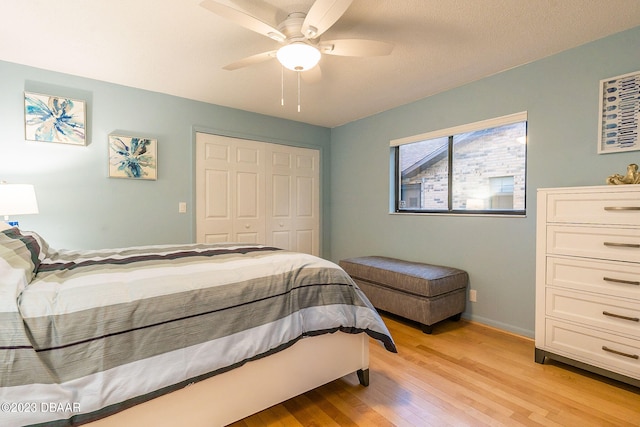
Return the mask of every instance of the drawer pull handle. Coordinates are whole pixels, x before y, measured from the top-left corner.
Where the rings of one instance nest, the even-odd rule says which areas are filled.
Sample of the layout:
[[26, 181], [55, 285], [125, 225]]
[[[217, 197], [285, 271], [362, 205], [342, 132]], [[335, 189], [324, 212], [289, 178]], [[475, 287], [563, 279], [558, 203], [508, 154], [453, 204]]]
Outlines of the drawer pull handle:
[[604, 210], [609, 211], [640, 211], [640, 207], [636, 207], [630, 206], [632, 207], [604, 207]]
[[608, 312], [607, 311], [603, 311], [602, 314], [606, 316], [632, 321], [636, 322], [640, 322], [640, 318], [635, 317], [631, 317], [617, 314]]
[[638, 286], [640, 286], [640, 281], [632, 281], [607, 277], [603, 277], [604, 282], [605, 281], [617, 283], [633, 285]]
[[622, 243], [608, 242], [604, 242], [605, 247], [606, 246], [613, 247], [621, 247], [636, 248], [640, 248], [640, 244]]
[[638, 360], [640, 357], [636, 354], [632, 354], [626, 353], [612, 349], [609, 348], [605, 346], [602, 346], [602, 350], [619, 355], [630, 358]]

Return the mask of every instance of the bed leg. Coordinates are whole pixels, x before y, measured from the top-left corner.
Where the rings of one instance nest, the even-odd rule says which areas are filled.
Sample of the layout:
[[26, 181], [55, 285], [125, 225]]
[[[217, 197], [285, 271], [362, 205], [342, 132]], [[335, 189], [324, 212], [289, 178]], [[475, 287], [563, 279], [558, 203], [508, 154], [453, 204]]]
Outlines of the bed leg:
[[357, 369], [357, 374], [359, 382], [361, 385], [366, 387], [369, 386], [369, 369], [359, 369], [358, 371]]

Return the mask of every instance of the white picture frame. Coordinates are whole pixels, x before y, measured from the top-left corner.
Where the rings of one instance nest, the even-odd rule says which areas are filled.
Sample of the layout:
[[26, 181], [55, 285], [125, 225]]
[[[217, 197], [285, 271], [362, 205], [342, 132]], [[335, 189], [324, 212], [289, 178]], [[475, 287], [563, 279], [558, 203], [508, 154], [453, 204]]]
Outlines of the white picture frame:
[[42, 94], [24, 91], [25, 128], [25, 140], [29, 141], [61, 143], [82, 146], [86, 145], [86, 105], [85, 101], [65, 97]]
[[108, 136], [109, 142], [109, 177], [116, 178], [123, 178], [143, 180], [157, 180], [157, 140], [155, 139], [133, 136], [128, 136], [111, 134]]
[[599, 104], [598, 149], [598, 154], [604, 154], [640, 150], [639, 128], [640, 108], [640, 71], [629, 73], [605, 79], [600, 81]]

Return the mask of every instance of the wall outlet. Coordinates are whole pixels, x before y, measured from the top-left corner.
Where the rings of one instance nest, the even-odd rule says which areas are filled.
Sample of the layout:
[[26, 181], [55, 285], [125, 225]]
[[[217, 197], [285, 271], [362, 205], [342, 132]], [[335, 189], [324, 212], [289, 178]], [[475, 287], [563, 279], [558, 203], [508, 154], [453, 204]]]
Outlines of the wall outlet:
[[179, 202], [178, 212], [181, 213], [186, 213], [187, 211], [187, 203], [185, 202]]
[[471, 289], [469, 292], [469, 301], [472, 302], [477, 302], [477, 290]]

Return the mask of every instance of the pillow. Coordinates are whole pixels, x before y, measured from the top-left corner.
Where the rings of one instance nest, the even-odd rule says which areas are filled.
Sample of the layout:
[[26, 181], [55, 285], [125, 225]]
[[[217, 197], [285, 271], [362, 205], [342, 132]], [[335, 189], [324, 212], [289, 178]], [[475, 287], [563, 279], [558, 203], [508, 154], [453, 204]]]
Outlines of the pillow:
[[29, 283], [35, 274], [36, 274], [41, 262], [46, 256], [48, 249], [48, 244], [35, 232], [21, 231], [17, 228], [13, 227], [0, 231], [0, 257], [14, 268], [24, 269], [27, 281]]
[[3, 231], [7, 229], [12, 228], [12, 226], [11, 226], [5, 222], [4, 221], [0, 221], [0, 231]]

